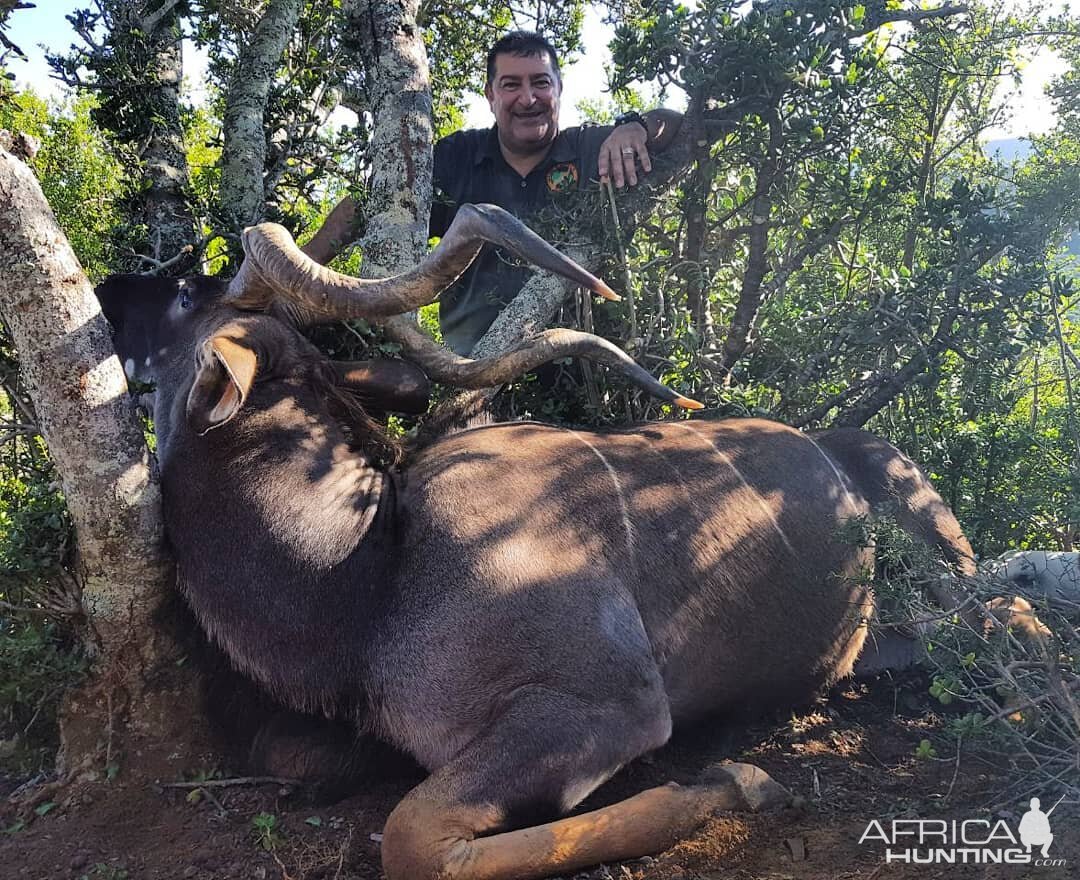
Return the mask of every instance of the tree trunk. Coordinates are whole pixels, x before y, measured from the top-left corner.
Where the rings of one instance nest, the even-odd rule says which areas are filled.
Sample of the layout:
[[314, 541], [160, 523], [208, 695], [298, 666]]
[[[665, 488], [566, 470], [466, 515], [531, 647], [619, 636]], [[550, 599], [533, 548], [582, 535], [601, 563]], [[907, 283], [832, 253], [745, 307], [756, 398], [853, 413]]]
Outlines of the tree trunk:
[[[537, 271], [516, 296], [499, 314], [471, 352], [472, 358], [487, 357], [501, 353], [526, 338], [547, 328], [574, 288], [571, 282], [543, 271]], [[692, 159], [691, 138], [680, 138], [663, 153], [653, 158], [653, 170], [636, 189], [617, 194], [620, 221], [626, 242], [631, 239], [637, 216], [650, 211], [656, 199], [673, 187]], [[579, 223], [574, 230], [576, 244], [561, 246], [562, 251], [593, 273], [598, 274], [604, 255], [612, 252], [613, 244], [608, 239], [600, 222]]]
[[719, 367], [724, 380], [729, 381], [731, 372], [746, 350], [763, 300], [763, 281], [769, 269], [768, 256], [769, 226], [773, 208], [774, 189], [778, 172], [779, 152], [782, 142], [779, 117], [773, 112], [768, 119], [770, 135], [768, 153], [757, 174], [755, 193], [751, 206], [751, 223], [749, 235], [747, 265], [744, 273], [738, 301], [723, 347]]
[[[512, 301], [501, 311], [471, 352], [471, 357], [478, 358], [496, 355], [505, 351], [530, 336], [543, 331], [548, 327], [575, 286], [572, 282], [547, 272], [537, 271], [522, 288]], [[563, 249], [568, 256], [592, 271], [597, 261], [581, 247]]]
[[682, 261], [687, 267], [685, 272], [687, 305], [693, 327], [697, 333], [700, 345], [706, 345], [711, 328], [710, 314], [707, 295], [708, 288], [706, 271], [703, 259], [703, 252], [707, 228], [707, 205], [716, 172], [716, 162], [709, 158], [708, 148], [700, 150], [697, 166], [686, 184], [686, 230]]
[[368, 75], [368, 88], [374, 123], [370, 146], [371, 176], [366, 203], [366, 231], [361, 241], [363, 277], [373, 278], [384, 277], [415, 266], [427, 250], [429, 213], [432, 193], [432, 106], [427, 55], [416, 20], [420, 0], [347, 0], [343, 5], [348, 31], [358, 37]]
[[[173, 580], [172, 567], [163, 548], [159, 490], [142, 433], [128, 398], [124, 373], [113, 352], [108, 328], [90, 285], [30, 171], [23, 163], [0, 149], [0, 261], [7, 268], [0, 275], [0, 310], [12, 336], [41, 430], [59, 474], [76, 531], [78, 551], [72, 574], [81, 587], [86, 623], [85, 639], [94, 664], [89, 681], [67, 697], [62, 716], [60, 768], [69, 776], [100, 773], [133, 748], [181, 760], [173, 700], [191, 704], [177, 670], [173, 645], [153, 624], [153, 617]], [[153, 691], [148, 683], [164, 670]]]
[[132, 108], [134, 112], [145, 113], [152, 120], [150, 136], [140, 154], [147, 186], [141, 198], [142, 218], [150, 232], [150, 258], [159, 263], [176, 260], [171, 266], [178, 273], [190, 270], [194, 264], [193, 258], [181, 255], [189, 254], [198, 237], [193, 211], [188, 199], [189, 176], [180, 111], [180, 88], [182, 81], [182, 36], [176, 4], [165, 4], [160, 14], [135, 20], [142, 30], [133, 34], [131, 40], [145, 40], [152, 54], [150, 86], [142, 108]]
[[257, 26], [250, 42], [242, 48], [228, 95], [223, 122], [224, 141], [220, 201], [227, 223], [237, 231], [262, 219], [265, 206], [264, 176], [267, 154], [267, 137], [265, 129], [265, 116], [270, 87], [301, 12], [303, 0], [271, 0]]
[[[474, 358], [491, 356], [502, 352], [526, 338], [547, 328], [574, 288], [572, 282], [539, 270], [498, 316], [470, 353]], [[676, 185], [692, 160], [697, 145], [684, 122], [679, 137], [662, 153], [653, 158], [653, 169], [636, 188], [615, 193], [624, 241], [631, 241], [638, 216], [651, 212], [657, 199]], [[576, 224], [573, 230], [575, 244], [561, 246], [562, 251], [596, 275], [605, 255], [613, 252], [613, 245], [605, 233], [602, 223], [597, 220]], [[729, 128], [725, 121], [705, 125], [705, 137], [716, 138]]]

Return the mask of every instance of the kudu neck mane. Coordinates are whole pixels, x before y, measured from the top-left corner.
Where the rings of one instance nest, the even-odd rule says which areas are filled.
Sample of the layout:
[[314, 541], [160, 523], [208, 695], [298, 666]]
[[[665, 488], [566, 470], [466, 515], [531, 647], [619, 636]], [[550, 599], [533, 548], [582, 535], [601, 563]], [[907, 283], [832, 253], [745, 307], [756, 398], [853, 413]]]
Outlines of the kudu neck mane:
[[356, 393], [341, 387], [337, 380], [337, 374], [326, 360], [321, 357], [317, 360], [312, 359], [309, 384], [313, 393], [326, 400], [329, 414], [345, 433], [352, 448], [362, 455], [374, 466], [381, 469], [391, 468], [401, 463], [404, 456], [404, 447], [399, 441], [391, 436], [385, 428], [368, 414]]
[[414, 439], [408, 444], [407, 455], [414, 456], [435, 443], [449, 436], [475, 428], [493, 425], [498, 421], [490, 409], [492, 389], [462, 391], [436, 405], [421, 423]]

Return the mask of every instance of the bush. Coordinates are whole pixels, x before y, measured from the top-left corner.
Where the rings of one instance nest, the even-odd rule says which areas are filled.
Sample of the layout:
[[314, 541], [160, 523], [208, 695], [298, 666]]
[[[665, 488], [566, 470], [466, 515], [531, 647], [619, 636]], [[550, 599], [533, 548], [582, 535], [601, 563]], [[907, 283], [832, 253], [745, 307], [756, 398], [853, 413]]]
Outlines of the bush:
[[1007, 792], [1009, 798], [1022, 798], [1052, 785], [1067, 787], [1075, 795], [1080, 788], [1075, 769], [1080, 763], [1080, 641], [1076, 621], [1050, 607], [1031, 607], [1015, 597], [1015, 585], [980, 576], [963, 585], [976, 602], [967, 622], [958, 613], [936, 606], [927, 599], [930, 587], [945, 574], [941, 563], [886, 518], [873, 524], [857, 543], [872, 541], [883, 564], [873, 585], [882, 611], [875, 627], [897, 627], [910, 633], [913, 621], [923, 622], [918, 628], [931, 678], [929, 692], [952, 717], [949, 727], [959, 749], [964, 743], [988, 749], [1014, 772], [1015, 790]]
[[0, 613], [0, 768], [14, 774], [23, 775], [51, 766], [57, 743], [57, 713], [62, 693], [84, 670], [83, 660], [64, 633], [63, 628], [48, 620], [34, 619], [34, 615], [17, 614], [7, 617]]
[[72, 527], [63, 496], [43, 442], [32, 422], [34, 416], [19, 386], [10, 348], [0, 340], [0, 369], [4, 387], [0, 399], [0, 418], [7, 442], [0, 446], [0, 768], [21, 775], [49, 765], [57, 743], [56, 715], [63, 692], [85, 665], [70, 625], [79, 611], [77, 587], [64, 567], [72, 538]]

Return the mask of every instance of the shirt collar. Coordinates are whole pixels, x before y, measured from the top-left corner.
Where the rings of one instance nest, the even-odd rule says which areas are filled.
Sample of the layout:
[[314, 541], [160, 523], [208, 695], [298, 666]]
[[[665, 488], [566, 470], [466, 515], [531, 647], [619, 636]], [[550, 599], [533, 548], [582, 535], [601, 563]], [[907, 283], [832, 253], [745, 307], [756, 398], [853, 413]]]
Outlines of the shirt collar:
[[[555, 139], [547, 156], [537, 167], [573, 161], [575, 157], [573, 146], [565, 130], [560, 130]], [[498, 138], [497, 127], [493, 125], [481, 148], [475, 153], [474, 164], [479, 165], [488, 160], [494, 161], [503, 157], [502, 156]]]

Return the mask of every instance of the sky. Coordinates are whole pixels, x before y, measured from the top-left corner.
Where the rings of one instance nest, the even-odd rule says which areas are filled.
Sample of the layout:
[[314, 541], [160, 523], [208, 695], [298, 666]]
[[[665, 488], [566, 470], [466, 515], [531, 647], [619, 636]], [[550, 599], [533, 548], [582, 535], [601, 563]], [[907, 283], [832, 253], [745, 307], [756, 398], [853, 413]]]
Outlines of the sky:
[[[59, 95], [62, 87], [51, 78], [41, 43], [53, 51], [64, 52], [77, 38], [64, 16], [77, 8], [91, 5], [90, 0], [31, 0], [37, 7], [14, 12], [10, 21], [9, 36], [29, 57], [25, 63], [14, 59], [10, 64], [19, 84], [32, 87], [42, 95]], [[581, 121], [576, 106], [580, 100], [603, 98], [606, 79], [604, 65], [611, 60], [607, 45], [611, 32], [591, 10], [586, 16], [584, 31], [585, 52], [574, 62], [564, 65], [564, 91], [561, 118], [564, 127]], [[1051, 53], [1045, 53], [1032, 60], [1024, 72], [1023, 82], [1013, 119], [1007, 127], [987, 133], [987, 139], [1018, 137], [1047, 131], [1054, 123], [1052, 108], [1043, 94], [1043, 88], [1050, 77], [1061, 70], [1063, 64]], [[196, 101], [201, 90], [206, 58], [189, 44], [185, 44], [184, 65], [188, 97]], [[468, 103], [466, 119], [469, 127], [486, 127], [493, 122], [483, 95], [477, 95]], [[1069, 0], [1069, 6], [1080, 10], [1080, 0]]]

